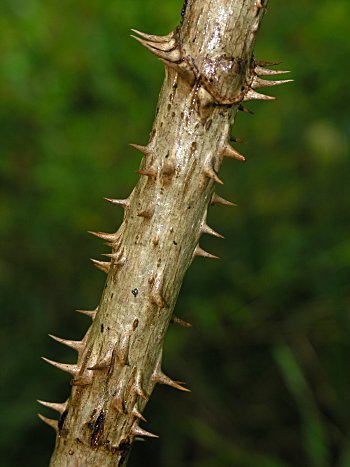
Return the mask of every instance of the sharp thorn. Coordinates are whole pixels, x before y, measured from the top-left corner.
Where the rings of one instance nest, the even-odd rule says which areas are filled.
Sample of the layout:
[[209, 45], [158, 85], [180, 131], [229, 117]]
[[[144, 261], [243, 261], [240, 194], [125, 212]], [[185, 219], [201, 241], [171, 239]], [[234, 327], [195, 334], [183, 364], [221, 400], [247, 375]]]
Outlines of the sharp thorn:
[[224, 199], [215, 193], [214, 193], [212, 198], [211, 205], [215, 205], [232, 206], [237, 206], [237, 204]]
[[136, 394], [142, 398], [142, 399], [147, 400], [147, 396], [144, 391], [142, 387], [142, 372], [139, 368], [136, 372], [135, 379], [135, 390]]
[[155, 43], [153, 47], [146, 41], [137, 37], [138, 36], [130, 35], [139, 42], [151, 52], [159, 58], [164, 59], [171, 62], [179, 62], [181, 59], [181, 53], [179, 49], [175, 48], [173, 50], [167, 51], [163, 51], [156, 48], [155, 49], [156, 45]]
[[106, 273], [107, 275], [109, 271], [111, 263], [110, 262], [106, 262], [100, 261], [90, 258], [91, 262], [92, 261], [96, 268]]
[[70, 374], [74, 377], [74, 376], [78, 375], [79, 371], [78, 367], [74, 364], [66, 364], [53, 361], [44, 357], [41, 358], [46, 362], [59, 369]]
[[217, 232], [211, 228], [206, 224], [203, 224], [201, 228], [201, 232], [202, 234], [206, 234], [214, 236], [218, 238], [224, 239], [225, 237]]
[[109, 202], [113, 204], [119, 205], [125, 209], [129, 207], [129, 199], [119, 199], [107, 198], [105, 197], [104, 199]]
[[196, 248], [195, 248], [193, 256], [195, 256], [193, 257], [199, 256], [211, 259], [220, 259], [219, 257], [211, 254], [202, 249], [198, 244]]
[[293, 79], [281, 80], [265, 80], [255, 76], [253, 80], [251, 85], [253, 89], [258, 89], [264, 87], [269, 87], [276, 86], [292, 82], [294, 81]]
[[159, 438], [159, 436], [149, 432], [141, 428], [136, 424], [135, 423], [131, 429], [131, 433], [133, 436], [148, 437], [155, 438]]
[[155, 178], [157, 174], [157, 171], [155, 169], [151, 168], [149, 169], [141, 169], [136, 171], [136, 173], [141, 174], [139, 175], [144, 175], [151, 178]]
[[130, 342], [130, 334], [126, 333], [121, 336], [121, 337], [116, 348], [116, 356], [119, 363], [119, 364], [123, 366], [128, 365], [128, 361]]
[[75, 350], [78, 352], [82, 351], [84, 349], [84, 345], [83, 341], [68, 340], [60, 338], [51, 334], [48, 334], [50, 338], [51, 338], [57, 342], [62, 344]]
[[[124, 261], [125, 262], [123, 258], [121, 258], [121, 256], [120, 252], [117, 252], [113, 253], [105, 253], [100, 255], [103, 256], [113, 259], [115, 265], [119, 265], [120, 266], [124, 265]], [[111, 263], [106, 263], [109, 264]]]
[[288, 70], [273, 70], [265, 68], [264, 68], [261, 66], [257, 65], [254, 70], [257, 76], [271, 76], [285, 74], [290, 73], [290, 71]]
[[146, 157], [150, 155], [151, 153], [150, 149], [146, 146], [138, 145], [139, 144], [134, 144], [130, 143], [129, 145], [142, 153], [146, 156]]
[[148, 46], [154, 49], [165, 52], [169, 52], [175, 49], [176, 45], [176, 42], [174, 38], [172, 38], [168, 41], [164, 42], [158, 42], [145, 40], [137, 37], [133, 35], [131, 35], [131, 36], [143, 45]]
[[155, 383], [163, 384], [185, 392], [191, 392], [190, 390], [182, 386], [178, 383], [174, 381], [169, 377], [162, 372], [161, 371], [157, 371], [152, 377], [152, 381]]
[[110, 242], [114, 242], [118, 239], [118, 235], [116, 233], [110, 234], [102, 232], [98, 232], [88, 231], [88, 233], [103, 240]]
[[276, 97], [263, 94], [257, 92], [252, 89], [249, 89], [245, 95], [245, 96], [243, 99], [244, 102], [248, 101], [257, 100], [266, 100], [264, 101], [271, 100], [276, 100]]
[[178, 325], [182, 327], [189, 328], [193, 327], [192, 326], [192, 324], [183, 320], [175, 315], [172, 316], [171, 322]]
[[207, 168], [204, 172], [206, 176], [207, 177], [215, 181], [215, 182], [223, 185], [224, 183], [218, 176], [214, 170], [210, 168]]
[[97, 310], [89, 311], [91, 310], [77, 310], [75, 311], [81, 314], [85, 315], [91, 318], [92, 322], [94, 320], [96, 316]]
[[136, 405], [135, 405], [132, 410], [132, 415], [137, 418], [145, 422], [147, 422], [147, 421], [144, 416], [140, 413]]
[[116, 408], [120, 414], [124, 414], [125, 413], [123, 403], [123, 398], [118, 395], [115, 397], [114, 397], [111, 403], [111, 407], [114, 408]]
[[174, 34], [173, 32], [169, 33], [168, 35], [162, 36], [147, 34], [138, 30], [134, 29], [132, 29], [130, 30], [142, 37], [153, 42], [161, 43], [168, 42], [173, 38]]
[[245, 107], [241, 104], [238, 106], [238, 110], [244, 113], [247, 113], [251, 115], [254, 115], [254, 112], [249, 109]]
[[222, 155], [225, 157], [231, 158], [235, 159], [239, 161], [244, 161], [247, 159], [228, 144], [226, 144], [223, 149]]
[[50, 419], [40, 414], [37, 414], [41, 421], [42, 421], [49, 426], [55, 430], [55, 432], [58, 432], [58, 420]]
[[66, 411], [68, 403], [68, 401], [67, 401], [63, 403], [53, 403], [40, 400], [37, 400], [37, 402], [43, 406], [51, 409], [61, 414], [61, 415]]

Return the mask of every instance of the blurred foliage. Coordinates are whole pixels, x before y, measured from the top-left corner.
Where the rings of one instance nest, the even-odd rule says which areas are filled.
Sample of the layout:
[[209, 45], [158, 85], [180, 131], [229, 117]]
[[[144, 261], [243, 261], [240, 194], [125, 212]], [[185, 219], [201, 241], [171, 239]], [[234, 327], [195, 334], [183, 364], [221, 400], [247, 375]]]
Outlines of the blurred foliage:
[[[184, 379], [194, 392], [180, 395], [164, 387], [157, 388], [146, 410], [150, 430], [161, 434], [160, 440], [137, 444], [132, 453], [129, 466], [248, 467], [350, 467], [350, 358], [349, 285], [350, 261], [350, 201], [349, 140], [350, 125], [348, 73], [350, 4], [348, 0], [296, 0], [292, 2], [271, 2], [258, 38], [255, 56], [261, 60], [283, 60], [283, 68], [291, 69], [295, 83], [272, 91], [280, 99], [275, 103], [257, 103], [250, 106], [256, 116], [240, 115], [232, 131], [247, 141], [242, 151], [248, 155], [248, 164], [225, 162], [221, 174], [226, 183], [219, 193], [238, 202], [239, 209], [211, 208], [210, 221], [228, 240], [206, 239], [203, 245], [223, 258], [221, 263], [196, 261], [186, 276], [176, 313], [194, 324], [191, 330], [171, 328], [165, 345], [165, 368], [175, 378]], [[61, 401], [69, 394], [68, 378], [40, 361], [42, 355], [72, 362], [75, 356], [48, 339], [48, 331], [69, 338], [80, 338], [89, 323], [72, 312], [75, 308], [94, 308], [99, 300], [105, 277], [90, 266], [87, 258], [102, 253], [100, 242], [88, 237], [86, 230], [112, 231], [120, 223], [121, 213], [101, 200], [103, 196], [127, 196], [137, 179], [138, 156], [128, 143], [147, 143], [164, 67], [128, 36], [132, 27], [162, 35], [178, 24], [182, 0], [150, 1], [92, 0], [2, 0], [0, 7], [0, 142], [1, 146], [0, 263], [2, 325], [0, 330], [2, 432], [0, 437], [2, 466], [46, 466], [53, 448], [54, 434], [36, 419], [37, 399]]]

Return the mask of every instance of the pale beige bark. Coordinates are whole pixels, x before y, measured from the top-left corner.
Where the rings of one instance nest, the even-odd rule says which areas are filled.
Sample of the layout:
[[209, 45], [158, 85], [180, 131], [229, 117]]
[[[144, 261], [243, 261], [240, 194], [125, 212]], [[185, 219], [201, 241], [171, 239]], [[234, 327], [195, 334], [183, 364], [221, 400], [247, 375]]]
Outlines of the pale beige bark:
[[181, 27], [167, 37], [149, 36], [135, 31], [142, 43], [165, 62], [166, 74], [149, 143], [146, 147], [136, 147], [144, 154], [138, 183], [127, 201], [110, 200], [126, 208], [123, 223], [115, 234], [96, 234], [111, 245], [111, 263], [95, 262], [98, 267], [108, 272], [107, 281], [98, 309], [90, 313], [92, 324], [82, 342], [61, 341], [79, 352], [77, 365], [52, 364], [72, 374], [72, 394], [65, 404], [45, 404], [61, 413], [59, 422], [43, 419], [57, 430], [56, 446], [50, 466], [125, 466], [135, 436], [153, 436], [139, 427], [142, 412], [156, 383], [168, 384], [186, 390], [163, 374], [161, 367], [163, 342], [184, 275], [195, 256], [211, 256], [197, 246], [202, 234], [217, 234], [205, 224], [209, 204], [231, 204], [214, 194], [214, 185], [221, 182], [217, 175], [224, 156], [243, 159], [229, 144], [230, 130], [235, 115], [242, 101], [265, 97], [251, 89], [264, 84], [256, 75], [278, 74], [257, 65], [253, 59], [254, 40], [267, 4], [252, 0], [188, 0]]

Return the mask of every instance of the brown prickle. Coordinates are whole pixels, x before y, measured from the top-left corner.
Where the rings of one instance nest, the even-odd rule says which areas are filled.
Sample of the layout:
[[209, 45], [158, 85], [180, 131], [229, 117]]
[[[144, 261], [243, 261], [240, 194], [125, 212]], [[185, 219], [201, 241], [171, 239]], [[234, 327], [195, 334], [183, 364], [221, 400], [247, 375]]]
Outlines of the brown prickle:
[[261, 76], [272, 76], [277, 75], [290, 73], [290, 71], [288, 70], [273, 70], [262, 67], [264, 66], [256, 65], [254, 69], [256, 75]]
[[94, 320], [96, 316], [97, 310], [74, 310], [77, 312], [84, 315], [88, 316], [92, 321]]
[[141, 369], [137, 369], [136, 372], [134, 385], [135, 393], [142, 398], [142, 399], [147, 400], [148, 398], [144, 391], [142, 387], [142, 371]]
[[84, 349], [84, 342], [82, 341], [67, 340], [62, 338], [60, 338], [51, 334], [48, 334], [50, 338], [51, 338], [57, 342], [62, 344], [75, 350], [79, 353], [80, 352]]
[[53, 361], [44, 357], [41, 358], [46, 362], [59, 369], [70, 374], [74, 377], [78, 375], [79, 371], [79, 368], [74, 364], [66, 364]]
[[106, 198], [106, 197], [103, 199], [113, 204], [119, 205], [125, 209], [128, 207], [129, 207], [129, 199], [120, 199]]
[[110, 269], [111, 263], [109, 262], [105, 262], [97, 260], [90, 258], [91, 262], [92, 261], [96, 268], [108, 274], [108, 273]]
[[223, 185], [224, 183], [218, 176], [214, 170], [215, 169], [210, 168], [206, 168], [204, 172], [204, 173], [206, 177], [211, 179], [215, 181], [215, 182], [220, 184]]
[[58, 426], [58, 420], [50, 419], [44, 416], [43, 415], [38, 413], [37, 415], [41, 421], [42, 421], [50, 427], [54, 429], [56, 433], [57, 432], [58, 432], [59, 427]]
[[67, 401], [63, 403], [53, 403], [40, 400], [37, 400], [37, 402], [43, 406], [51, 409], [61, 414], [61, 415], [66, 411], [68, 403], [68, 401]]
[[206, 224], [203, 224], [201, 227], [201, 231], [200, 229], [201, 234], [208, 234], [214, 236], [218, 238], [224, 239], [225, 237], [217, 232], [211, 228]]
[[239, 161], [243, 161], [243, 163], [246, 159], [246, 158], [228, 144], [225, 144], [224, 149], [223, 147], [222, 155], [225, 157], [231, 158], [235, 159]]
[[128, 333], [124, 333], [119, 340], [118, 344], [116, 346], [116, 356], [119, 363], [122, 366], [128, 365], [128, 361], [130, 342], [130, 334]]
[[212, 259], [220, 259], [219, 257], [211, 254], [202, 249], [198, 244], [194, 251], [193, 256], [194, 257], [198, 256], [207, 258]]
[[165, 301], [159, 292], [152, 292], [150, 298], [151, 298], [151, 302], [156, 305], [160, 308], [163, 309], [165, 306]]
[[117, 233], [110, 234], [102, 232], [98, 232], [88, 231], [88, 233], [103, 240], [110, 242], [113, 242], [117, 240], [118, 238], [118, 237]]
[[238, 106], [238, 110], [244, 113], [247, 113], [251, 115], [254, 115], [254, 112], [249, 109], [245, 107], [241, 104]]
[[139, 427], [137, 423], [134, 423], [134, 424], [131, 429], [131, 435], [133, 436], [148, 437], [155, 438], [159, 438], [159, 436], [149, 432]]
[[[121, 256], [120, 252], [116, 252], [114, 253], [105, 253], [100, 255], [103, 256], [113, 259], [115, 265], [119, 265], [120, 266], [124, 265], [125, 259], [123, 258], [121, 258]], [[111, 263], [106, 263], [109, 264]]]
[[253, 89], [258, 89], [264, 87], [269, 87], [276, 86], [289, 83], [294, 81], [293, 79], [279, 80], [266, 80], [262, 79], [257, 76], [256, 75], [253, 79], [253, 80], [251, 85]]
[[124, 414], [125, 413], [124, 406], [124, 391], [122, 382], [119, 382], [118, 386], [112, 401], [111, 403], [111, 407], [117, 409], [120, 414]]
[[139, 42], [157, 57], [161, 59], [163, 59], [173, 63], [178, 62], [181, 60], [181, 52], [179, 49], [175, 48], [172, 49], [167, 51], [160, 50], [158, 44], [154, 43], [151, 45], [146, 41], [136, 36], [132, 35], [131, 36]]
[[111, 365], [113, 352], [114, 348], [114, 345], [111, 345], [107, 351], [104, 357], [101, 361], [94, 364], [94, 365], [87, 368], [89, 370], [100, 370], [108, 368]]
[[136, 403], [132, 410], [132, 415], [137, 418], [145, 422], [147, 422], [146, 418], [140, 413], [138, 409]]
[[146, 146], [144, 146], [136, 144], [130, 143], [129, 145], [139, 151], [146, 156], [146, 157], [150, 155], [151, 153], [150, 149]]
[[276, 100], [276, 97], [263, 94], [257, 92], [252, 89], [249, 89], [245, 95], [243, 99], [243, 102], [255, 100], [266, 100], [264, 101]]
[[154, 168], [150, 168], [148, 169], [140, 169], [135, 172], [141, 175], [144, 175], [150, 178], [156, 178], [157, 172]]
[[237, 206], [237, 204], [224, 199], [215, 193], [214, 193], [211, 201], [211, 205], [215, 205], [232, 206]]
[[189, 328], [193, 327], [192, 326], [192, 324], [188, 322], [183, 320], [177, 316], [175, 315], [173, 315], [171, 319], [171, 322], [178, 325], [182, 327]]
[[142, 39], [137, 37], [137, 36], [132, 35], [130, 36], [134, 38], [137, 40], [143, 45], [152, 47], [154, 49], [159, 50], [164, 52], [168, 52], [174, 50], [176, 46], [176, 43], [175, 38], [171, 38], [169, 41], [163, 42], [156, 42]]
[[159, 370], [155, 370], [157, 371], [152, 375], [151, 380], [155, 383], [164, 384], [162, 385], [167, 385], [176, 389], [186, 392], [190, 392], [192, 391], [182, 386], [178, 383], [174, 381], [169, 377]]
[[141, 31], [135, 29], [131, 29], [131, 31], [135, 32], [135, 33], [144, 38], [147, 40], [154, 42], [159, 43], [169, 42], [173, 37], [174, 36], [174, 32], [173, 31], [167, 35], [163, 36], [162, 36], [147, 34]]

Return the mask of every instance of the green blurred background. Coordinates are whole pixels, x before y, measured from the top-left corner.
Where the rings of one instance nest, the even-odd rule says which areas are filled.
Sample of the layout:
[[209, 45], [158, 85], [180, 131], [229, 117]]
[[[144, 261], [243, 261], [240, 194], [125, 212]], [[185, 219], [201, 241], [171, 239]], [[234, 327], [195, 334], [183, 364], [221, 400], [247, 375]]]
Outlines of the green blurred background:
[[[129, 466], [162, 467], [261, 467], [350, 467], [350, 374], [349, 271], [350, 267], [349, 72], [349, 0], [296, 0], [292, 2], [271, 1], [256, 44], [256, 59], [283, 61], [282, 68], [291, 69], [295, 83], [271, 90], [279, 99], [275, 102], [250, 105], [256, 116], [240, 114], [232, 132], [248, 142], [240, 149], [249, 158], [246, 164], [226, 161], [220, 173], [226, 184], [218, 193], [239, 203], [239, 208], [211, 208], [210, 224], [225, 235], [226, 241], [204, 238], [203, 246], [223, 258], [220, 263], [198, 259], [188, 272], [175, 313], [194, 324], [192, 329], [170, 328], [165, 347], [165, 370], [176, 379], [185, 380], [193, 392], [185, 395], [164, 387], [156, 388], [146, 411], [147, 429], [161, 435], [160, 439], [135, 445]], [[2, 0], [0, 7], [0, 136], [1, 154], [0, 247], [1, 313], [0, 349], [1, 359], [1, 466], [46, 466], [54, 445], [54, 434], [35, 417], [39, 410], [49, 416], [34, 400], [64, 401], [69, 392], [69, 377], [40, 361], [41, 355], [73, 363], [75, 355], [46, 337], [49, 332], [67, 338], [81, 338], [88, 325], [88, 319], [73, 312], [77, 308], [93, 308], [98, 304], [105, 276], [90, 265], [88, 258], [103, 253], [102, 243], [86, 235], [87, 230], [114, 231], [119, 224], [122, 212], [102, 201], [103, 196], [126, 197], [137, 180], [139, 156], [127, 143], [146, 144], [164, 72], [163, 65], [129, 37], [131, 27], [157, 34], [167, 33], [179, 23], [182, 0], [49, 0]]]

